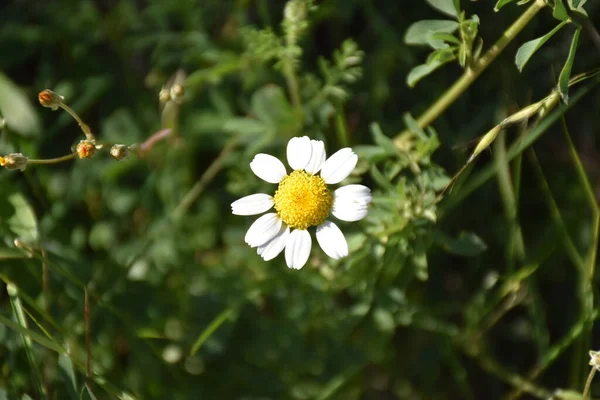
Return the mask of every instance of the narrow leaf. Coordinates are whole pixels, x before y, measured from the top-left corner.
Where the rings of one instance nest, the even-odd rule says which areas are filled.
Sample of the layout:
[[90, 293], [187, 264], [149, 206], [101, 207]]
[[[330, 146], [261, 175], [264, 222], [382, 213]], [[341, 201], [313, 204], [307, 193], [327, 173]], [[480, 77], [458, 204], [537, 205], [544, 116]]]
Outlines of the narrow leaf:
[[407, 76], [406, 81], [408, 86], [412, 88], [422, 79], [430, 74], [445, 64], [452, 60], [450, 59], [444, 61], [436, 60], [426, 64], [419, 65], [415, 67], [411, 70]]
[[59, 344], [43, 336], [20, 325], [5, 317], [4, 315], [0, 314], [0, 323], [4, 324], [9, 328], [13, 330], [30, 338], [34, 341], [45, 347], [50, 349], [60, 354], [65, 354], [66, 352]]
[[563, 21], [548, 33], [542, 37], [529, 41], [525, 43], [518, 49], [515, 60], [516, 65], [520, 72], [524, 67], [529, 60], [538, 49], [557, 32], [569, 21], [567, 20]]
[[478, 255], [487, 250], [487, 246], [483, 240], [480, 237], [473, 233], [461, 232], [457, 238], [452, 238], [440, 232], [437, 232], [434, 237], [436, 243], [446, 251], [452, 254], [468, 257], [473, 257]]
[[453, 33], [457, 29], [459, 25], [456, 21], [446, 20], [424, 20], [413, 23], [407, 30], [404, 39], [405, 43], [409, 45], [426, 45], [430, 44], [431, 38], [434, 33]]
[[190, 351], [190, 355], [194, 355], [202, 346], [207, 339], [228, 319], [233, 315], [236, 309], [233, 307], [229, 307], [220, 313], [204, 330], [197, 339], [193, 345]]
[[[31, 338], [21, 332], [21, 337], [26, 355], [34, 381], [40, 396], [43, 396], [44, 392], [42, 384], [41, 372], [36, 361], [35, 355]], [[8, 283], [6, 287], [9, 296], [14, 319], [15, 319], [18, 324], [26, 330], [28, 327], [26, 317], [20, 300], [18, 296], [18, 288], [12, 283]]]
[[575, 32], [573, 36], [568, 56], [566, 62], [561, 71], [559, 78], [558, 87], [562, 100], [566, 103], [568, 103], [568, 86], [577, 47], [581, 30], [580, 26]]
[[495, 6], [494, 9], [495, 12], [499, 11], [502, 7], [510, 3], [516, 1], [514, 0], [498, 0], [498, 1]]
[[458, 18], [459, 11], [456, 5], [457, 1], [455, 0], [426, 0], [428, 4], [437, 10], [452, 17]]

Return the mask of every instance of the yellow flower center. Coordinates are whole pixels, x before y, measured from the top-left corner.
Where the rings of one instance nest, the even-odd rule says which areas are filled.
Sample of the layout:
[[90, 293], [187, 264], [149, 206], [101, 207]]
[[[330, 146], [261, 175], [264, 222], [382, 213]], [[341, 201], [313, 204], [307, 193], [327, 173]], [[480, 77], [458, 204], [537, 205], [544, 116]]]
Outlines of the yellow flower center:
[[304, 171], [293, 171], [290, 175], [286, 176], [279, 184], [278, 188], [274, 196], [274, 206], [280, 218], [284, 223], [293, 228], [304, 230], [312, 226], [317, 226], [324, 222], [329, 215], [333, 204], [333, 197], [323, 179], [319, 176], [311, 175]]

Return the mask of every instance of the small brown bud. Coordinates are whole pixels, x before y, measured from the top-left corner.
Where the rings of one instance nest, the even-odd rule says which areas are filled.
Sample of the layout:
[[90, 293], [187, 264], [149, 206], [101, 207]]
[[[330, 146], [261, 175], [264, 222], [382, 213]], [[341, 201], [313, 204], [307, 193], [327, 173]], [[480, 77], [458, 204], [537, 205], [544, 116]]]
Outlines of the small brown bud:
[[181, 102], [185, 93], [185, 89], [183, 85], [179, 84], [175, 84], [171, 87], [170, 91], [170, 95], [171, 99], [177, 102]]
[[77, 146], [76, 151], [80, 159], [88, 158], [92, 158], [95, 153], [97, 149], [97, 146], [96, 146], [94, 141], [90, 140], [81, 140]]
[[64, 99], [63, 97], [48, 89], [46, 89], [39, 93], [38, 98], [39, 101], [42, 106], [50, 108], [53, 110], [57, 110], [63, 103]]
[[115, 159], [120, 161], [121, 160], [126, 159], [130, 154], [130, 149], [126, 146], [122, 144], [117, 144], [113, 145], [110, 151], [111, 156]]
[[29, 159], [20, 153], [13, 153], [0, 158], [0, 166], [4, 167], [10, 170], [18, 169], [24, 171], [26, 167]]

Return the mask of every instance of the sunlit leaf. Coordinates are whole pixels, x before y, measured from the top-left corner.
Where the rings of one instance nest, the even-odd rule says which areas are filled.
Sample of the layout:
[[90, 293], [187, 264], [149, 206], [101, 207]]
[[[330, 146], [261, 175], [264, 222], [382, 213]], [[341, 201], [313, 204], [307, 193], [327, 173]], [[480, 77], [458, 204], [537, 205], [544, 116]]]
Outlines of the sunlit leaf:
[[21, 135], [29, 137], [34, 136], [39, 134], [41, 130], [41, 125], [37, 111], [30, 100], [21, 89], [8, 78], [0, 72], [0, 112], [3, 116], [7, 127], [12, 131]]
[[28, 243], [36, 243], [39, 237], [38, 232], [37, 221], [33, 210], [24, 196], [20, 193], [13, 193], [8, 198], [9, 203], [14, 207], [14, 214], [7, 220], [10, 229], [18, 238]]
[[494, 8], [494, 9], [496, 12], [498, 11], [504, 6], [512, 2], [517, 1], [515, 0], [498, 0]]
[[443, 13], [453, 17], [458, 18], [459, 13], [460, 9], [458, 0], [426, 0], [428, 4], [429, 4], [434, 8], [439, 11]]
[[525, 43], [518, 49], [515, 59], [516, 65], [520, 72], [536, 51], [568, 22], [565, 20], [558, 25], [548, 33], [543, 36]]
[[568, 86], [571, 75], [572, 68], [574, 61], [579, 39], [581, 28], [578, 28], [575, 32], [572, 39], [570, 48], [568, 56], [559, 76], [558, 87], [562, 100], [566, 103], [568, 103]]
[[[456, 21], [446, 20], [423, 20], [413, 23], [407, 30], [404, 37], [405, 43], [411, 45], [430, 45], [431, 37], [436, 33], [453, 33], [457, 29], [459, 25]], [[442, 43], [444, 42], [440, 41], [438, 42]]]

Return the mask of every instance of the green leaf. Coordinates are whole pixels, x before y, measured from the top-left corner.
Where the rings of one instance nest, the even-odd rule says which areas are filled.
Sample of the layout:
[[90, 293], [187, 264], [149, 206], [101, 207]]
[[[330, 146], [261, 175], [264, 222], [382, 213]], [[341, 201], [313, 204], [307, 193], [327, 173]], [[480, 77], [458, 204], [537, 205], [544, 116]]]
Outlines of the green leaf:
[[576, 10], [582, 7], [588, 0], [568, 0], [569, 7], [573, 10]]
[[563, 21], [569, 18], [569, 15], [565, 6], [563, 2], [563, 0], [555, 0], [555, 2], [553, 10], [553, 17], [561, 21]]
[[443, 13], [453, 17], [458, 18], [459, 13], [460, 9], [458, 0], [426, 0], [428, 4], [437, 10]]
[[494, 9], [495, 12], [499, 11], [502, 7], [512, 2], [517, 1], [515, 0], [498, 0], [498, 1], [495, 6]]
[[41, 131], [41, 124], [36, 110], [24, 92], [7, 77], [0, 72], [0, 110], [5, 120], [6, 126], [14, 132], [26, 137], [30, 137], [38, 135]]
[[0, 260], [16, 259], [27, 258], [27, 255], [21, 251], [13, 248], [5, 247], [0, 247]]
[[190, 355], [196, 354], [200, 349], [204, 343], [223, 323], [235, 314], [237, 308], [229, 307], [216, 316], [212, 322], [207, 326], [199, 336], [193, 345], [190, 351]]
[[373, 313], [373, 319], [376, 327], [381, 331], [386, 333], [390, 333], [394, 331], [395, 327], [395, 323], [393, 315], [387, 310], [383, 308], [376, 308]]
[[0, 322], [8, 327], [8, 328], [28, 337], [32, 340], [47, 348], [52, 350], [60, 354], [66, 354], [66, 352], [58, 343], [43, 336], [36, 332], [30, 330], [20, 325], [5, 317], [4, 315], [0, 314]]
[[77, 382], [73, 363], [70, 357], [64, 354], [60, 354], [58, 358], [58, 364], [59, 368], [65, 379], [65, 382], [69, 382], [66, 386], [71, 398], [77, 398], [76, 394], [77, 392]]
[[13, 193], [8, 198], [9, 203], [14, 207], [14, 214], [7, 220], [10, 229], [18, 238], [28, 243], [36, 243], [39, 237], [38, 232], [37, 221], [33, 210], [25, 198], [21, 193]]
[[94, 394], [88, 385], [89, 384], [85, 384], [81, 391], [80, 398], [80, 400], [86, 399], [93, 400], [97, 400], [96, 396]]
[[478, 255], [487, 250], [487, 246], [480, 237], [473, 233], [467, 233], [463, 232], [456, 238], [452, 238], [440, 232], [436, 232], [434, 236], [434, 241], [447, 252], [458, 255], [468, 257], [473, 257]]
[[433, 41], [435, 44], [435, 41], [440, 42], [450, 43], [458, 45], [462, 44], [461, 43], [460, 39], [453, 35], [449, 33], [441, 32], [436, 32], [431, 35], [430, 40], [430, 45], [431, 45]]
[[[405, 43], [409, 45], [431, 45], [433, 33], [451, 33], [455, 32], [459, 25], [456, 21], [446, 20], [423, 20], [413, 23], [407, 30], [404, 39]], [[434, 44], [439, 45], [443, 41], [438, 41], [439, 43], [434, 42]]]
[[558, 89], [562, 99], [566, 103], [568, 103], [568, 86], [571, 75], [572, 68], [574, 61], [577, 47], [581, 30], [580, 26], [575, 32], [573, 36], [568, 56], [564, 66], [563, 67], [560, 74], [558, 84]]
[[[43, 396], [44, 390], [42, 384], [42, 374], [38, 366], [35, 355], [31, 338], [21, 332], [21, 338], [32, 376], [40, 396]], [[19, 325], [25, 329], [29, 329], [22, 304], [18, 296], [18, 288], [12, 283], [8, 283], [6, 286], [7, 293], [9, 294], [13, 317]]]
[[452, 58], [440, 59], [434, 59], [427, 63], [419, 65], [415, 67], [411, 70], [407, 76], [406, 81], [408, 86], [412, 88], [422, 79], [430, 74], [445, 64], [453, 60], [456, 56], [452, 55]]
[[260, 134], [265, 132], [268, 128], [264, 123], [258, 120], [250, 118], [231, 118], [226, 120], [223, 124], [222, 128], [224, 131], [242, 136], [251, 136]]
[[260, 120], [266, 124], [275, 127], [293, 125], [297, 123], [293, 110], [287, 99], [285, 94], [281, 87], [274, 85], [266, 85], [255, 92], [251, 100], [251, 109], [253, 116]]
[[524, 67], [529, 60], [538, 49], [557, 32], [569, 21], [567, 20], [563, 21], [548, 33], [543, 36], [525, 43], [518, 49], [515, 60], [516, 65], [520, 72]]
[[382, 131], [378, 123], [372, 123], [370, 126], [373, 139], [376, 144], [387, 152], [393, 154], [397, 152], [397, 148], [394, 144], [393, 140], [386, 136]]

